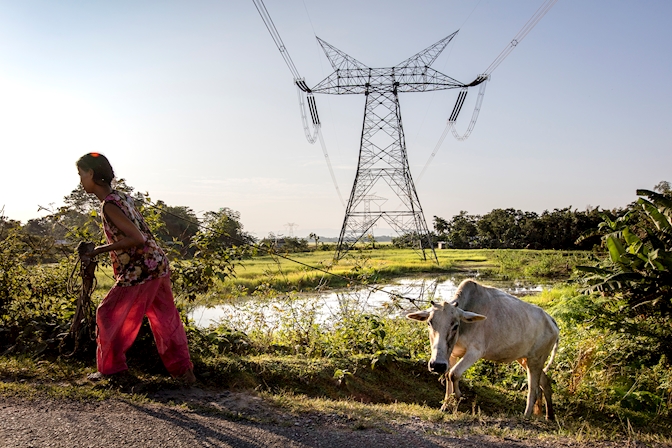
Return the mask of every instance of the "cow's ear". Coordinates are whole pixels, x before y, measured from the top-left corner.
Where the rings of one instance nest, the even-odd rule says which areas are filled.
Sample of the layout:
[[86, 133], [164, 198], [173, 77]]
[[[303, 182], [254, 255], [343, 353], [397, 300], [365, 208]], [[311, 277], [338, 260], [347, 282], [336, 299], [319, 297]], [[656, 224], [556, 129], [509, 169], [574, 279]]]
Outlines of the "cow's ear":
[[424, 311], [419, 311], [407, 314], [406, 317], [409, 319], [420, 321], [425, 321], [429, 318], [430, 312], [426, 310], [422, 310]]
[[471, 323], [479, 321], [487, 319], [486, 318], [486, 316], [471, 312], [467, 311], [461, 311], [460, 316], [461, 320], [465, 322]]

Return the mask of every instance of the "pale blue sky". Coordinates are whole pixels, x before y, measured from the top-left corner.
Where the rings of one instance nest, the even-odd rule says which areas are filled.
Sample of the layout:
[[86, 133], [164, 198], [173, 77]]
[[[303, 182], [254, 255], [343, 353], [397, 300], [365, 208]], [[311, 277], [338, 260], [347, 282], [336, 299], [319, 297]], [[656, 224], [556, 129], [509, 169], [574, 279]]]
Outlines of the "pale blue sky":
[[[337, 236], [344, 214], [319, 146], [306, 143], [291, 76], [251, 1], [90, 1], [0, 1], [0, 205], [8, 217], [24, 221], [39, 216], [38, 205], [59, 204], [78, 182], [74, 161], [89, 150], [106, 153], [118, 174], [138, 189], [172, 205], [186, 205], [200, 212], [226, 207], [239, 211], [245, 228], [257, 236], [287, 232], [286, 222], [297, 223], [294, 234]], [[672, 1], [596, 1], [560, 0], [492, 75], [474, 133], [465, 143], [448, 137], [417, 187], [429, 226], [433, 215], [449, 218], [463, 209], [475, 215], [510, 207], [535, 212], [568, 206], [618, 208], [636, 199], [636, 188], [651, 188], [661, 180], [672, 181], [672, 86]], [[460, 28], [458, 35], [434, 64], [435, 69], [466, 83], [484, 71], [544, 1], [540, 0], [400, 1], [363, 1], [266, 0], [266, 6], [298, 69], [311, 87], [329, 74], [331, 68], [314, 38], [315, 34], [369, 66], [392, 66]], [[324, 134], [341, 191], [347, 198], [354, 178], [361, 130], [364, 96], [321, 96], [316, 96]], [[442, 133], [458, 91], [400, 94], [410, 164], [417, 177]], [[457, 125], [466, 129], [476, 93], [472, 91]]]

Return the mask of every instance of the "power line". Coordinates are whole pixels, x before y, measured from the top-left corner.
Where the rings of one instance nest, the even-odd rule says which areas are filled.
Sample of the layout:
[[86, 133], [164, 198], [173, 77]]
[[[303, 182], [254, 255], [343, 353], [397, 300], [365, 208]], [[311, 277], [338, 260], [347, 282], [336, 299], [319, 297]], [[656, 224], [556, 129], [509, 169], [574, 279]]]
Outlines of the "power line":
[[[461, 141], [466, 140], [470, 135], [474, 128], [480, 112], [486, 84], [489, 79], [491, 74], [526, 36], [549, 10], [553, 7], [557, 0], [546, 0], [503, 50], [488, 67], [476, 80], [462, 89], [459, 94], [450, 117], [447, 121], [446, 126], [433, 151], [427, 161], [418, 179], [422, 178], [424, 173], [433, 160], [449, 131], [450, 130], [456, 140]], [[476, 104], [473, 112], [472, 117], [467, 129], [463, 135], [459, 135], [455, 127], [455, 123], [464, 103], [467, 95], [468, 87], [472, 87], [480, 84], [480, 86]]]
[[[321, 134], [321, 125], [314, 96], [311, 90], [300, 75], [290, 56], [288, 51], [284, 44], [276, 27], [262, 0], [253, 0], [253, 2], [290, 71], [296, 84], [301, 118], [306, 138], [310, 144], [314, 144], [319, 138], [325, 160], [327, 164], [330, 175], [341, 204], [345, 207], [345, 202], [338, 186], [326, 145]], [[311, 131], [306, 112], [306, 102], [307, 102], [312, 122], [313, 129]], [[308, 14], [309, 20], [314, 33], [314, 28]], [[308, 15], [307, 8], [304, 1], [304, 7]], [[304, 101], [304, 94], [307, 100], [308, 101]]]
[[262, 0], [253, 0], [253, 2], [277, 47], [286, 63], [294, 79], [297, 80], [301, 78], [279, 34]]
[[490, 75], [513, 50], [524, 38], [553, 6], [558, 0], [547, 0], [535, 13], [515, 36], [507, 46], [483, 73], [486, 76]]

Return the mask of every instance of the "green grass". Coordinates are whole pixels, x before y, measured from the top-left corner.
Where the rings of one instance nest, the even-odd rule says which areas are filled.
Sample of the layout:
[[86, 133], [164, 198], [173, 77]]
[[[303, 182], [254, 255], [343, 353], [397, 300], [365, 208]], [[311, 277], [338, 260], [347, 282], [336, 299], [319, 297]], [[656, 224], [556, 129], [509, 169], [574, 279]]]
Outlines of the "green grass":
[[[568, 278], [574, 265], [585, 263], [591, 253], [585, 252], [534, 251], [530, 250], [437, 250], [438, 265], [431, 257], [424, 261], [413, 249], [384, 249], [354, 251], [336, 264], [333, 260], [333, 252], [321, 251], [287, 254], [285, 258], [261, 256], [245, 260], [236, 269], [236, 277], [225, 281], [223, 286], [230, 291], [242, 288], [253, 291], [264, 283], [280, 290], [301, 290], [317, 287], [327, 281], [330, 287], [346, 287], [349, 281], [339, 277], [346, 277], [354, 281], [381, 282], [397, 277], [424, 274], [482, 273], [494, 277], [505, 279], [528, 279], [532, 280]], [[323, 271], [313, 270], [309, 267], [317, 267]], [[327, 271], [335, 276], [321, 272]]]
[[333, 260], [333, 252], [326, 251], [286, 254], [286, 258], [266, 256], [260, 256], [244, 260], [235, 268], [235, 275], [222, 283], [220, 293], [235, 295], [241, 291], [251, 293], [264, 285], [280, 291], [306, 291], [324, 287], [339, 288], [365, 283], [383, 283], [395, 278], [418, 275], [444, 275], [455, 274], [472, 275], [477, 272], [490, 277], [506, 280], [526, 279], [532, 282], [568, 278], [574, 265], [585, 261], [590, 254], [585, 252], [527, 251], [483, 250], [437, 250], [438, 264], [432, 259], [423, 260], [417, 252], [409, 249], [384, 249], [354, 251], [336, 264]]

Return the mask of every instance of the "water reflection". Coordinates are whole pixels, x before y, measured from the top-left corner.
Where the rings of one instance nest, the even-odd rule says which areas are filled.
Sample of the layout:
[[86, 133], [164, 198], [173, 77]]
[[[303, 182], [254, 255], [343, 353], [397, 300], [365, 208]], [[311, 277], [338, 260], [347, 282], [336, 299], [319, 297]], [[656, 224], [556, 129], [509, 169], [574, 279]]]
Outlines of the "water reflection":
[[[254, 327], [258, 330], [272, 331], [280, 327], [282, 319], [306, 320], [306, 324], [316, 323], [327, 327], [349, 316], [364, 313], [392, 316], [403, 315], [406, 311], [427, 308], [430, 300], [438, 302], [451, 299], [463, 277], [439, 278], [409, 278], [397, 280], [394, 284], [374, 285], [376, 289], [364, 288], [354, 290], [336, 291], [323, 294], [307, 294], [280, 297], [272, 300], [262, 301], [252, 299], [242, 300], [233, 305], [226, 304], [210, 307], [198, 306], [188, 315], [198, 327], [207, 327], [221, 323], [227, 323], [242, 331], [248, 331]], [[543, 288], [538, 285], [523, 285], [512, 282], [491, 282], [478, 280], [487, 285], [497, 287], [517, 296], [540, 292]]]

